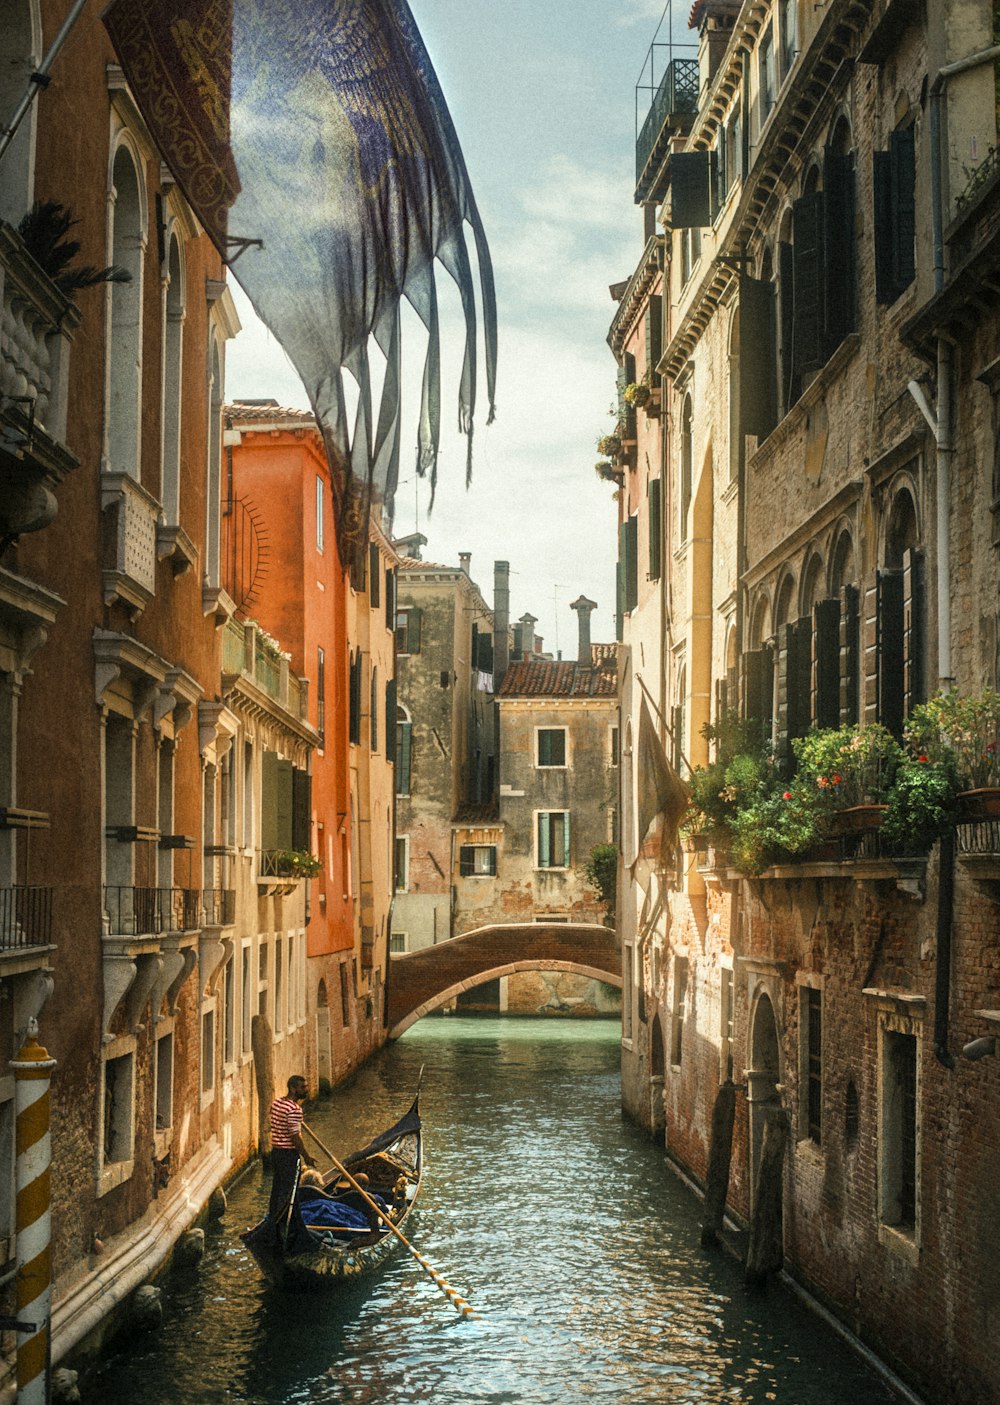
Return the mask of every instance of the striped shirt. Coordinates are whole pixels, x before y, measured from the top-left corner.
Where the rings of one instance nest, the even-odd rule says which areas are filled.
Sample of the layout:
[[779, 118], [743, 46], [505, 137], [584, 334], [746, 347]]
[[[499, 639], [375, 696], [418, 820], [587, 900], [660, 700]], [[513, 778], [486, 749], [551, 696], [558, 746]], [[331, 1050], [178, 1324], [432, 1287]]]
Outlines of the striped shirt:
[[293, 1138], [299, 1134], [303, 1117], [302, 1106], [289, 1096], [274, 1099], [270, 1108], [270, 1122], [272, 1147], [282, 1149], [294, 1149], [295, 1145]]

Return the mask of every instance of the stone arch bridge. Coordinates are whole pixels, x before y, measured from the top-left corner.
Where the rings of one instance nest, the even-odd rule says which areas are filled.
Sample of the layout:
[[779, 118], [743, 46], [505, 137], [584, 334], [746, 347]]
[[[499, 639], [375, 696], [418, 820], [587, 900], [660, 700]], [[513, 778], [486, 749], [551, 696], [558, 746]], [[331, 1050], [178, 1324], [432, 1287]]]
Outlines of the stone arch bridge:
[[578, 923], [532, 923], [488, 925], [424, 948], [391, 957], [389, 992], [389, 1038], [396, 1039], [414, 1022], [475, 985], [524, 970], [562, 970], [591, 977], [622, 988], [621, 950], [614, 931], [601, 925]]

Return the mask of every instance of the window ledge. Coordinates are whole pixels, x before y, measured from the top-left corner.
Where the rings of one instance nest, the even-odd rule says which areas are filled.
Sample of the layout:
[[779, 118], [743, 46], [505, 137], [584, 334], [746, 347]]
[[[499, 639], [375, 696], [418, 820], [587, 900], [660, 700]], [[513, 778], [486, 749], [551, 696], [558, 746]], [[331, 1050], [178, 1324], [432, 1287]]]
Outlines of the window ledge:
[[235, 613], [236, 605], [230, 596], [220, 587], [213, 587], [206, 584], [202, 590], [202, 608], [204, 616], [213, 616], [216, 628], [221, 628]]
[[124, 1161], [109, 1163], [99, 1175], [96, 1197], [101, 1198], [124, 1183], [132, 1177], [134, 1170], [134, 1157]]
[[169, 559], [174, 577], [185, 574], [197, 562], [197, 549], [187, 532], [179, 525], [170, 526], [160, 523], [157, 528], [157, 556], [159, 560]]
[[918, 1267], [920, 1259], [920, 1246], [916, 1236], [916, 1232], [907, 1232], [881, 1222], [879, 1228], [879, 1241], [881, 1245], [907, 1261], [912, 1267]]

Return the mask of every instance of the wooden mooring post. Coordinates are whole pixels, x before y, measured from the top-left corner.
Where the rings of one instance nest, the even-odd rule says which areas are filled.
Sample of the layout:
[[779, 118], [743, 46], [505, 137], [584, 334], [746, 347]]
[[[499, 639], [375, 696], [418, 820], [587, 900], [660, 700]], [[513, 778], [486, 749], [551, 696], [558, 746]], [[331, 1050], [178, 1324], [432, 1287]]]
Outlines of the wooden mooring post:
[[745, 1281], [749, 1287], [763, 1287], [769, 1275], [781, 1269], [783, 1262], [783, 1223], [782, 1214], [784, 1157], [789, 1135], [789, 1117], [783, 1110], [776, 1108], [767, 1113], [764, 1124], [760, 1160], [757, 1174], [745, 1269]]

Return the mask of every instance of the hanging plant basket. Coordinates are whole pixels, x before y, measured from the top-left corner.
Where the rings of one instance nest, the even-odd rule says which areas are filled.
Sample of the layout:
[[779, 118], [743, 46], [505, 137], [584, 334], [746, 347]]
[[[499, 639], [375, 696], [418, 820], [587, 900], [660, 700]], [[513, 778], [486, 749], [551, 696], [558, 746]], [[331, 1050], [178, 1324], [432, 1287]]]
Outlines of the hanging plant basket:
[[599, 461], [595, 466], [595, 471], [598, 477], [604, 481], [613, 482], [619, 486], [623, 485], [624, 479], [624, 472], [609, 461]]
[[597, 444], [597, 448], [598, 452], [610, 458], [614, 458], [620, 454], [622, 449], [622, 440], [617, 434], [612, 434], [601, 437]]
[[633, 383], [626, 386], [623, 393], [623, 397], [628, 406], [641, 408], [646, 406], [650, 399], [652, 393], [649, 385], [642, 383]]

